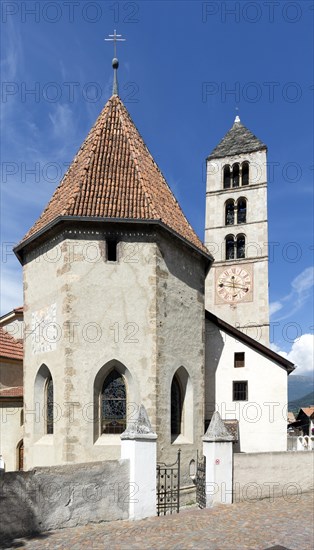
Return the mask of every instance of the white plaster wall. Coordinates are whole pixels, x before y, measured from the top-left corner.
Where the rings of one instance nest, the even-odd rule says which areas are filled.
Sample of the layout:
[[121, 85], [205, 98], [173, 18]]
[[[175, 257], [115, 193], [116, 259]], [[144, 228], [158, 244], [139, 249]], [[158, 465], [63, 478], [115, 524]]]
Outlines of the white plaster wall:
[[[159, 243], [159, 252], [157, 260], [157, 388], [156, 402], [157, 411], [158, 459], [164, 462], [171, 463], [177, 459], [177, 449], [181, 448], [182, 480], [183, 485], [191, 483], [188, 472], [190, 460], [195, 459], [197, 448], [200, 452], [202, 448], [201, 438], [204, 434], [204, 274], [205, 266], [199, 256], [169, 240], [161, 239]], [[181, 366], [185, 369], [189, 377], [189, 384], [185, 398], [185, 406], [183, 422], [183, 433], [171, 443], [171, 416], [170, 403], [171, 385], [174, 374]]]
[[[106, 261], [104, 240], [95, 241], [95, 235], [73, 239], [54, 244], [48, 255], [55, 261], [47, 261], [47, 253], [30, 261], [24, 266], [25, 312], [26, 329], [31, 330], [31, 313], [56, 303], [56, 320], [58, 327], [58, 339], [52, 350], [33, 354], [31, 337], [25, 337], [25, 468], [63, 463], [113, 459], [120, 456], [120, 435], [101, 435], [94, 430], [94, 397], [93, 386], [95, 378], [100, 369], [109, 362], [115, 360], [127, 369], [128, 413], [130, 421], [142, 401], [154, 426], [156, 422], [155, 411], [155, 329], [156, 310], [155, 265], [156, 245], [142, 240], [140, 235], [125, 238], [121, 235], [118, 247], [119, 261], [111, 263]], [[35, 415], [31, 413], [35, 408], [33, 387], [36, 373], [43, 363], [50, 369], [54, 382], [54, 397], [57, 419], [53, 435], [45, 435], [41, 410]], [[42, 423], [41, 434], [35, 433], [34, 417], [38, 423]]]
[[282, 497], [286, 500], [290, 501], [292, 506], [296, 504], [303, 492], [313, 491], [314, 487], [313, 470], [314, 472], [314, 452], [295, 452], [290, 452], [263, 453], [245, 454], [234, 454], [234, 502], [244, 501], [242, 500], [253, 501], [262, 498], [267, 498]]
[[18, 469], [18, 451], [17, 447], [23, 436], [23, 427], [21, 419], [21, 411], [23, 410], [22, 399], [10, 399], [10, 401], [1, 399], [0, 404], [0, 454], [2, 454], [5, 464], [5, 472], [14, 471]]
[[[221, 331], [211, 322], [206, 319], [206, 418], [210, 418], [213, 410], [217, 409], [223, 419], [239, 419], [240, 447], [240, 452], [285, 451], [287, 447], [286, 422], [287, 408], [287, 373], [284, 369], [253, 349]], [[233, 401], [233, 381], [248, 381], [248, 401]], [[234, 368], [234, 352], [245, 352], [245, 368]]]

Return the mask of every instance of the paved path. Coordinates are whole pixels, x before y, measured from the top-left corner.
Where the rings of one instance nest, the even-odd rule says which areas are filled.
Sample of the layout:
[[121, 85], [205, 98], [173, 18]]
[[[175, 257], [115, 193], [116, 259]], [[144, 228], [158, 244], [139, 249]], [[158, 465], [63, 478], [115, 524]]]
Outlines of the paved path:
[[313, 550], [314, 546], [313, 526], [314, 522], [314, 506], [313, 493], [306, 493], [299, 497], [293, 496], [277, 499], [272, 502], [267, 500], [218, 506], [210, 510], [201, 510], [191, 509], [182, 511], [178, 514], [159, 518], [156, 517], [134, 522], [120, 521], [70, 528], [48, 533], [32, 539], [15, 541], [9, 548], [19, 548], [35, 550], [54, 549], [124, 550], [128, 549], [155, 550], [184, 550], [190, 548], [212, 550], [285, 550]]

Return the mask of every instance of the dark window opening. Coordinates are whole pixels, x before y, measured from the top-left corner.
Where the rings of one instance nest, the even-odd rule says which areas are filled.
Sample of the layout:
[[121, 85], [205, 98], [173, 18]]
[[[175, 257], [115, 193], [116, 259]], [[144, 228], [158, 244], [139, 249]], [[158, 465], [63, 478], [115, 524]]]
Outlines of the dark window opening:
[[237, 163], [233, 165], [233, 187], [239, 187], [240, 179], [240, 170], [239, 163], [238, 165]]
[[102, 401], [101, 412], [102, 410], [101, 427], [102, 433], [109, 434], [121, 434], [126, 428], [126, 387], [122, 375], [115, 370], [112, 370], [106, 378], [103, 384], [102, 393], [101, 397]]
[[236, 352], [234, 355], [234, 367], [237, 368], [241, 368], [245, 366], [245, 353], [243, 352]]
[[249, 184], [249, 164], [248, 162], [244, 162], [242, 165], [242, 185], [244, 186]]
[[247, 401], [248, 399], [248, 382], [246, 381], [236, 381], [238, 382], [233, 382], [233, 401]]
[[245, 237], [242, 235], [241, 235], [237, 237], [236, 250], [237, 248], [237, 259], [241, 259], [245, 258]]
[[231, 184], [231, 177], [230, 168], [228, 165], [224, 167], [223, 172], [223, 185], [224, 189], [230, 188]]
[[232, 201], [228, 201], [226, 205], [225, 220], [225, 224], [228, 225], [233, 225], [234, 223], [234, 201], [230, 200]]
[[108, 240], [107, 243], [107, 260], [110, 261], [117, 261], [117, 241], [115, 240]]
[[247, 209], [246, 204], [246, 200], [244, 199], [239, 199], [237, 205], [237, 223], [240, 224], [246, 223], [246, 211]]
[[53, 396], [54, 392], [53, 385], [53, 381], [51, 377], [47, 380], [46, 389], [46, 433], [49, 434], [53, 434], [54, 411], [53, 402]]
[[174, 376], [171, 387], [171, 435], [176, 436], [181, 433], [182, 417], [182, 397], [180, 384], [176, 376]]
[[231, 235], [230, 235], [226, 237], [226, 258], [227, 260], [234, 259], [235, 256], [234, 251], [234, 237]]

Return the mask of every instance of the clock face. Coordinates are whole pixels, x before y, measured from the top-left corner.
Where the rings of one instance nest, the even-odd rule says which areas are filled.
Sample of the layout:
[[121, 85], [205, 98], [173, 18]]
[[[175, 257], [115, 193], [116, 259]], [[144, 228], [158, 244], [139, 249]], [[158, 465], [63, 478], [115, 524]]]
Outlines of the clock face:
[[248, 301], [250, 294], [251, 296], [252, 282], [250, 273], [244, 268], [238, 266], [236, 267], [230, 267], [221, 271], [218, 276], [216, 282], [216, 292], [220, 299], [226, 302], [233, 303], [243, 301], [243, 300]]

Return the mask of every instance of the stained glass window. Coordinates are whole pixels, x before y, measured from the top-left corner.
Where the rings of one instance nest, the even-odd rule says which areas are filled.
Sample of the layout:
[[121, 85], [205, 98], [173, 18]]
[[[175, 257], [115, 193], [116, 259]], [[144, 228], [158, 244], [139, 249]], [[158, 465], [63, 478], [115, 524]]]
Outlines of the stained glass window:
[[101, 409], [102, 413], [101, 424], [102, 433], [111, 434], [118, 434], [123, 432], [126, 428], [126, 387], [122, 375], [115, 370], [112, 370], [106, 378], [103, 385], [101, 398], [102, 400]]
[[54, 412], [53, 407], [53, 381], [51, 377], [47, 380], [46, 387], [46, 433], [49, 434], [53, 434], [53, 423], [54, 419], [53, 416]]
[[179, 435], [181, 432], [182, 410], [182, 401], [181, 390], [179, 382], [176, 376], [174, 376], [171, 387], [171, 435]]

